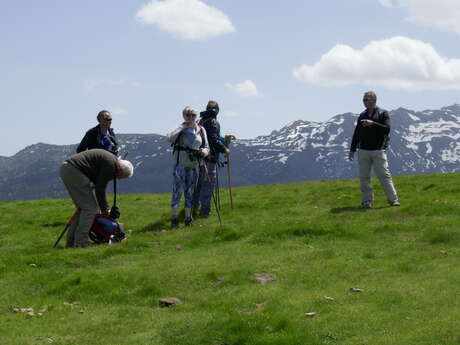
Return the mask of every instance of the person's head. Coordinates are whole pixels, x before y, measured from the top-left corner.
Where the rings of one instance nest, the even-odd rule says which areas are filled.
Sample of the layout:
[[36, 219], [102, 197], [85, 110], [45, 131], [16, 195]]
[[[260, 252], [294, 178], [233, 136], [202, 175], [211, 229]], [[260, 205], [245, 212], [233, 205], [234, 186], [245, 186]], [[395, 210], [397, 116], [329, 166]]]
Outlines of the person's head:
[[120, 159], [119, 159], [117, 163], [117, 170], [116, 177], [119, 179], [127, 178], [132, 176], [133, 174], [134, 168], [131, 162], [126, 160]]
[[107, 110], [103, 110], [99, 112], [97, 116], [97, 119], [101, 127], [101, 128], [106, 129], [110, 128], [112, 119], [112, 117], [111, 113]]
[[217, 102], [212, 100], [208, 101], [206, 108], [207, 111], [212, 111], [217, 115], [219, 112], [219, 106]]
[[363, 96], [363, 102], [367, 110], [372, 110], [376, 107], [377, 99], [375, 92], [371, 91], [367, 91], [369, 92], [365, 92]]
[[184, 108], [182, 114], [184, 119], [186, 123], [191, 124], [195, 123], [198, 115], [198, 111], [192, 107], [187, 106], [187, 107]]

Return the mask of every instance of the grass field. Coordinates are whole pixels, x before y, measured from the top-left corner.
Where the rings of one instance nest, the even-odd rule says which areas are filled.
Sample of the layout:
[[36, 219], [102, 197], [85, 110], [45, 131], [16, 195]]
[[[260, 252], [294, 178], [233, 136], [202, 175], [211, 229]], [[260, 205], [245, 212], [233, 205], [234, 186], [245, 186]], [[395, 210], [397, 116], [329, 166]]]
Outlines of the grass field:
[[[73, 210], [70, 200], [43, 200], [0, 203], [0, 345], [50, 344], [71, 345], [147, 345], [256, 345], [334, 344], [348, 345], [460, 345], [460, 193], [459, 174], [438, 175], [396, 176], [395, 181], [402, 207], [388, 207], [378, 183], [374, 181], [376, 198], [374, 210], [360, 210], [358, 180], [322, 181], [292, 184], [236, 188], [234, 193], [235, 210], [230, 210], [226, 190], [221, 190], [223, 226], [219, 227], [217, 217], [196, 221], [192, 229], [169, 230], [169, 195], [119, 195], [119, 203], [129, 238], [121, 244], [75, 249], [51, 248]], [[178, 297], [184, 304], [169, 308], [159, 308], [158, 298]], [[263, 284], [255, 283], [255, 274], [276, 274], [277, 280]]]

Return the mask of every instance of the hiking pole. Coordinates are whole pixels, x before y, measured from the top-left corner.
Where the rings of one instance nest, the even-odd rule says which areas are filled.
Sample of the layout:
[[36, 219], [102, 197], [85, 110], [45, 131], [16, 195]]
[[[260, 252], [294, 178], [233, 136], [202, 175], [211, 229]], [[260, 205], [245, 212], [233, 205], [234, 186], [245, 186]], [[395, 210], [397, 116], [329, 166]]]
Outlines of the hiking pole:
[[228, 186], [230, 199], [231, 209], [233, 209], [233, 203], [232, 192], [231, 175], [230, 157], [230, 155], [228, 155], [227, 158], [227, 168]]
[[217, 202], [219, 209], [221, 209], [220, 194], [219, 174], [219, 170], [220, 164], [218, 161], [216, 164], [216, 190]]
[[56, 247], [70, 226], [77, 216], [80, 210], [81, 209], [77, 208], [72, 216], [67, 223], [64, 229], [59, 236], [56, 241], [54, 245], [53, 244], [53, 248], [57, 248]]
[[[222, 226], [222, 222], [220, 212], [218, 207], [217, 206], [217, 202], [216, 198], [214, 194], [214, 190], [213, 188], [212, 194], [212, 198], [214, 202], [217, 215], [219, 220], [220, 226]], [[212, 185], [212, 183], [209, 175], [208, 172], [207, 168], [206, 163], [202, 166], [204, 166], [205, 176], [207, 179], [210, 185]]]

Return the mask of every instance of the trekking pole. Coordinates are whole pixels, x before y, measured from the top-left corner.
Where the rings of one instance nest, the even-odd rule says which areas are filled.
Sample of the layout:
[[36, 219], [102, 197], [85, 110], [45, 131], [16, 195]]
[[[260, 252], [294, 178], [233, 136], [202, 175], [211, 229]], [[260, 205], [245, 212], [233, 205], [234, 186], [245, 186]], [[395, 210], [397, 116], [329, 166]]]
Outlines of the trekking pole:
[[56, 247], [70, 226], [77, 216], [80, 210], [81, 209], [77, 208], [72, 216], [67, 223], [64, 229], [59, 236], [56, 241], [54, 245], [53, 244], [53, 248], [57, 248]]
[[[217, 206], [217, 202], [216, 198], [214, 194], [214, 189], [212, 192], [212, 199], [213, 199], [216, 211], [219, 220], [220, 226], [222, 226], [222, 222], [220, 212]], [[205, 162], [204, 167], [205, 173], [205, 177], [206, 177], [210, 185], [212, 185], [212, 183], [209, 175], [208, 172], [207, 167]]]
[[218, 161], [216, 164], [216, 190], [217, 202], [219, 210], [221, 209], [220, 194], [219, 174], [219, 170], [220, 164]]
[[233, 211], [233, 203], [232, 192], [231, 175], [230, 157], [230, 155], [228, 155], [227, 158], [227, 169], [228, 185], [230, 200], [231, 208]]

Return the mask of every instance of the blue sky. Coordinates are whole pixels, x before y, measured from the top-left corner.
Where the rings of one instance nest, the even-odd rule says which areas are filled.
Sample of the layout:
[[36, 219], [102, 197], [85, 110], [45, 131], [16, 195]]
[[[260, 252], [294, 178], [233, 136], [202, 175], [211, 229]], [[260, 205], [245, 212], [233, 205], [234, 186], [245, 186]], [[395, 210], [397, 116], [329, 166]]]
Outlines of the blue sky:
[[242, 139], [270, 133], [295, 120], [325, 121], [338, 113], [362, 111], [361, 97], [364, 91], [375, 90], [379, 97], [379, 105], [388, 109], [403, 107], [416, 110], [433, 109], [460, 102], [460, 2], [456, 0], [329, 0], [318, 1], [298, 0], [164, 0], [160, 1], [114, 0], [74, 0], [10, 1], [0, 1], [0, 100], [1, 137], [0, 156], [10, 156], [26, 146], [34, 143], [67, 144], [79, 142], [85, 131], [96, 124], [96, 113], [103, 108], [112, 111], [116, 133], [166, 133], [181, 121], [181, 111], [187, 104], [202, 110], [209, 98], [217, 100], [221, 106], [220, 121], [224, 132], [231, 132]]

